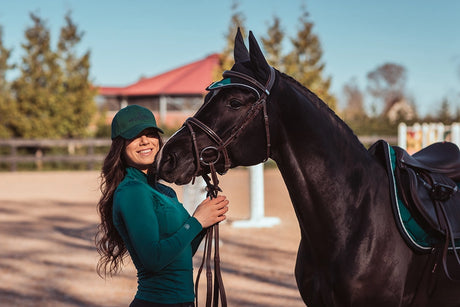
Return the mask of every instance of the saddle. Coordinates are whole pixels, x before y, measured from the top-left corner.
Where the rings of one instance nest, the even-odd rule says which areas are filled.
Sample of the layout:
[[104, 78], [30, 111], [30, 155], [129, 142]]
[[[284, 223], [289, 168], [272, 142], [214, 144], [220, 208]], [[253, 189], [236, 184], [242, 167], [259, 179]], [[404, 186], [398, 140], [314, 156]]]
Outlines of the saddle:
[[430, 231], [442, 236], [448, 236], [451, 240], [460, 239], [460, 192], [456, 182], [460, 182], [460, 153], [459, 149], [455, 144], [448, 142], [439, 142], [431, 145], [410, 156], [404, 149], [397, 146], [393, 146], [396, 157], [395, 177], [401, 197], [420, 224]]
[[[442, 264], [447, 277], [453, 280], [449, 273], [447, 262], [447, 255], [450, 248], [453, 252], [457, 261], [456, 265], [460, 268], [460, 258], [457, 251], [460, 245], [460, 150], [455, 144], [448, 142], [435, 143], [412, 155], [408, 154], [405, 150], [397, 146], [391, 146], [383, 140], [377, 142], [369, 148], [369, 152], [379, 159], [380, 163], [384, 164], [389, 176], [392, 187], [391, 194], [398, 200], [393, 202], [393, 209], [401, 218], [401, 209], [408, 210], [411, 216], [429, 239], [430, 248], [422, 248], [409, 237], [401, 222], [397, 224], [404, 238], [416, 252], [435, 253]], [[402, 202], [404, 207], [398, 206], [397, 202]]]

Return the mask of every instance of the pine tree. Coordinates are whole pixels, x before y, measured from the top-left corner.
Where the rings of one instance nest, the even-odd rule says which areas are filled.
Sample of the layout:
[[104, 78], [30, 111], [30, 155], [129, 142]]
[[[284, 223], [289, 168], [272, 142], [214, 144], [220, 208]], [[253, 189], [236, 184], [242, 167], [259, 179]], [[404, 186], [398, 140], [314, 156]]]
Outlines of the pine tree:
[[244, 38], [246, 32], [244, 27], [245, 17], [243, 13], [237, 9], [240, 7], [238, 1], [234, 0], [231, 8], [233, 12], [229, 26], [228, 31], [225, 36], [226, 44], [224, 50], [220, 53], [219, 58], [219, 67], [214, 73], [213, 80], [220, 80], [222, 77], [222, 73], [226, 70], [230, 70], [234, 62], [233, 56], [234, 40], [239, 27]]
[[18, 115], [14, 123], [15, 136], [26, 138], [55, 138], [59, 136], [59, 132], [57, 128], [61, 119], [57, 109], [60, 102], [58, 99], [64, 90], [62, 84], [62, 72], [57, 62], [57, 55], [51, 50], [50, 41], [50, 32], [42, 19], [32, 13], [30, 16], [34, 25], [25, 30], [26, 43], [22, 44], [25, 54], [20, 65], [20, 76], [13, 82], [12, 87], [16, 100]]
[[314, 24], [309, 20], [309, 14], [303, 6], [301, 16], [299, 19], [300, 23], [300, 27], [295, 38], [291, 38], [291, 42], [293, 46], [293, 50], [284, 57], [285, 70], [284, 72], [294, 78], [313, 92], [333, 109], [336, 109], [336, 98], [330, 93], [331, 77], [324, 78], [322, 74], [326, 65], [320, 61], [323, 53], [319, 38], [313, 31]]
[[438, 121], [443, 123], [446, 124], [451, 124], [453, 121], [453, 116], [451, 115], [450, 106], [449, 102], [447, 98], [444, 98], [442, 101], [439, 109], [436, 116]]
[[3, 30], [0, 26], [0, 138], [10, 138], [13, 134], [12, 127], [12, 123], [17, 113], [12, 95], [10, 89], [10, 84], [7, 80], [6, 76], [9, 70], [13, 69], [15, 65], [11, 65], [8, 63], [11, 53], [11, 49], [7, 49], [3, 44]]
[[269, 64], [274, 67], [281, 71], [285, 70], [283, 66], [282, 57], [282, 43], [285, 35], [283, 30], [281, 28], [280, 20], [276, 15], [273, 19], [273, 23], [269, 26], [266, 37], [262, 37], [262, 41], [264, 49], [266, 53], [266, 58]]
[[76, 47], [81, 40], [83, 33], [79, 32], [77, 26], [72, 19], [69, 12], [65, 17], [66, 24], [61, 29], [58, 45], [58, 53], [61, 67], [63, 70], [63, 84], [65, 91], [62, 93], [61, 102], [59, 106], [62, 114], [61, 135], [67, 137], [80, 137], [88, 135], [88, 129], [96, 109], [94, 98], [96, 94], [96, 89], [92, 87], [89, 79], [90, 57], [90, 52], [88, 51], [79, 58], [77, 54]]
[[96, 93], [89, 80], [89, 51], [79, 58], [76, 54], [76, 46], [80, 42], [82, 34], [78, 31], [69, 14], [65, 17], [66, 23], [61, 29], [57, 50], [53, 50], [50, 43], [50, 32], [45, 23], [38, 15], [30, 14], [34, 25], [25, 30], [26, 42], [22, 44], [25, 53], [19, 66], [21, 75], [13, 81], [12, 88], [15, 99], [17, 114], [12, 125], [14, 136], [26, 138], [57, 138], [82, 137], [87, 135], [87, 128], [96, 110], [94, 99]]
[[343, 118], [347, 121], [357, 121], [355, 120], [361, 121], [366, 117], [366, 113], [364, 107], [364, 99], [362, 91], [359, 88], [356, 82], [356, 79], [353, 79], [343, 86], [344, 97], [345, 95], [346, 106], [343, 113]]
[[457, 107], [453, 118], [453, 122], [457, 122], [456, 123], [460, 122], [460, 107]]

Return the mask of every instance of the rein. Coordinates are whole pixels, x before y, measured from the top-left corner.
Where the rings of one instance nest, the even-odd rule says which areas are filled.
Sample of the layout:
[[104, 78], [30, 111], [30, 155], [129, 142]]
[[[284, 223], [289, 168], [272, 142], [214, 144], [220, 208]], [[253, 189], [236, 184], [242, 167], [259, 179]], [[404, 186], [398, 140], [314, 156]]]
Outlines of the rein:
[[[194, 117], [188, 118], [184, 124], [190, 132], [193, 146], [193, 150], [196, 161], [196, 168], [194, 178], [201, 172], [202, 168], [207, 166], [210, 170], [211, 178], [206, 174], [202, 176], [206, 183], [207, 197], [216, 198], [220, 189], [215, 165], [223, 156], [224, 162], [224, 171], [218, 173], [222, 175], [227, 172], [231, 166], [231, 162], [228, 153], [227, 148], [244, 130], [247, 126], [257, 115], [262, 108], [265, 127], [267, 146], [266, 156], [265, 161], [269, 158], [271, 145], [270, 141], [269, 124], [266, 105], [266, 101], [269, 95], [275, 80], [275, 71], [273, 67], [270, 67], [270, 75], [265, 87], [255, 79], [245, 74], [234, 71], [226, 71], [222, 74], [224, 78], [233, 77], [248, 81], [262, 92], [258, 100], [253, 104], [240, 124], [235, 126], [231, 134], [226, 140], [222, 140], [212, 129]], [[196, 302], [196, 306], [198, 307], [198, 288], [199, 280], [205, 264], [206, 266], [207, 293], [206, 298], [206, 307], [218, 306], [220, 294], [221, 307], [227, 307], [226, 295], [221, 274], [219, 248], [219, 224], [217, 223], [207, 229], [206, 234], [202, 262], [198, 271], [195, 284]], [[196, 134], [193, 127], [197, 128], [208, 136], [216, 146], [208, 146], [200, 150], [197, 143]], [[214, 292], [213, 285], [211, 267], [211, 256], [213, 242], [214, 244]], [[214, 154], [214, 158], [210, 161], [205, 158], [205, 153]]]
[[[196, 307], [198, 307], [198, 287], [200, 278], [204, 265], [206, 265], [206, 280], [207, 284], [206, 307], [210, 307], [212, 306], [217, 307], [219, 302], [219, 296], [220, 294], [221, 307], [227, 307], [227, 302], [225, 290], [221, 273], [219, 247], [219, 225], [218, 223], [206, 229], [205, 241], [203, 255], [200, 267], [197, 274], [195, 286], [196, 299], [195, 297]], [[216, 198], [219, 191], [222, 191], [218, 186], [219, 183], [217, 177], [213, 164], [211, 164], [212, 176], [212, 183], [207, 175], [203, 176], [207, 185], [207, 197]], [[211, 266], [211, 255], [213, 244], [214, 246], [214, 290], [213, 285]]]

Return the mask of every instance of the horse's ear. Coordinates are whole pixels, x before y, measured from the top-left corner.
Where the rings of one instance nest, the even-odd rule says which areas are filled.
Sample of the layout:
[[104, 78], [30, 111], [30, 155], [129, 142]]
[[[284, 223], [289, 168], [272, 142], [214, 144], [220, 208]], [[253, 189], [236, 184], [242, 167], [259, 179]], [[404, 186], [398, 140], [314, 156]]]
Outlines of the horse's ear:
[[246, 48], [239, 26], [237, 32], [235, 39], [234, 48], [234, 59], [235, 63], [245, 62], [250, 61], [248, 49]]
[[250, 31], [249, 34], [249, 41], [250, 59], [252, 63], [254, 68], [259, 72], [261, 77], [266, 77], [270, 72], [270, 67], [266, 60], [252, 31]]

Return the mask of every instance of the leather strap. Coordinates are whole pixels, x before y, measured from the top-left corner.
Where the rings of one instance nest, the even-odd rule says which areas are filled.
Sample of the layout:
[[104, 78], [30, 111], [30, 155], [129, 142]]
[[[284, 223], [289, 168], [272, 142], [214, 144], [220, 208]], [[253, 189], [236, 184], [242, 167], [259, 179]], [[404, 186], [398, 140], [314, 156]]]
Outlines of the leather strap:
[[[258, 81], [251, 77], [241, 73], [233, 71], [228, 71], [224, 72], [224, 76], [232, 76], [243, 79], [252, 83], [256, 87], [260, 89], [262, 93], [257, 101], [253, 104], [240, 124], [235, 126], [226, 140], [222, 140], [211, 128], [194, 117], [190, 117], [186, 120], [184, 125], [188, 128], [191, 134], [193, 149], [197, 163], [195, 172], [196, 176], [201, 170], [201, 164], [209, 165], [212, 164], [203, 160], [203, 152], [212, 146], [206, 147], [200, 151], [198, 147], [194, 126], [198, 128], [208, 136], [217, 146], [213, 148], [224, 156], [224, 170], [220, 174], [225, 173], [231, 166], [231, 162], [228, 154], [227, 147], [237, 138], [259, 113], [262, 108], [263, 112], [263, 115], [266, 138], [266, 156], [264, 161], [268, 160], [271, 150], [271, 146], [269, 126], [269, 120], [267, 110], [267, 99], [271, 89], [275, 81], [275, 71], [273, 67], [270, 67], [270, 74], [265, 87], [258, 82]], [[217, 162], [217, 160], [212, 162]]]
[[[198, 287], [201, 273], [205, 265], [206, 267], [206, 279], [207, 283], [206, 302], [206, 307], [212, 307], [210, 306], [218, 307], [219, 303], [219, 295], [220, 297], [221, 307], [227, 307], [227, 302], [226, 295], [221, 272], [219, 246], [219, 224], [217, 223], [207, 229], [205, 238], [205, 242], [202, 261], [195, 281], [196, 306], [198, 307]], [[212, 181], [207, 175], [203, 176], [207, 185], [207, 195], [211, 198], [217, 197], [218, 192], [221, 190], [218, 185], [219, 184], [215, 168], [213, 162], [208, 165], [210, 166]], [[213, 284], [211, 264], [212, 247], [214, 246], [214, 289]]]
[[447, 260], [448, 249], [450, 243], [452, 245], [453, 253], [455, 256], [458, 265], [460, 265], [460, 257], [456, 249], [455, 238], [454, 240], [452, 228], [448, 219], [447, 214], [442, 202], [436, 200], [434, 203], [437, 211], [440, 212], [440, 219], [442, 220], [442, 224], [444, 224], [445, 230], [445, 241], [443, 245], [442, 256], [442, 263], [444, 271], [448, 279], [459, 282], [460, 280], [459, 278], [453, 278], [450, 274], [448, 269]]
[[[274, 68], [270, 66], [270, 74], [265, 86], [252, 77], [236, 71], [225, 71], [222, 76], [239, 78], [249, 82], [260, 90], [261, 94], [259, 98], [250, 108], [240, 125], [235, 126], [229, 137], [224, 141], [209, 127], [194, 117], [188, 118], [184, 124], [190, 132], [192, 140], [193, 151], [196, 159], [196, 165], [195, 177], [199, 174], [203, 165], [209, 166], [211, 178], [206, 174], [202, 176], [206, 182], [207, 188], [207, 197], [215, 198], [220, 190], [215, 164], [220, 158], [221, 152], [224, 158], [224, 174], [231, 166], [231, 162], [226, 148], [243, 132], [245, 128], [259, 113], [262, 108], [267, 144], [266, 160], [269, 159], [271, 147], [268, 116], [266, 102], [275, 81], [276, 74]], [[219, 225], [215, 224], [207, 229], [205, 238], [205, 242], [202, 261], [195, 281], [196, 306], [198, 307], [198, 287], [201, 274], [205, 265], [206, 267], [207, 292], [206, 299], [206, 307], [211, 307], [211, 303], [215, 307], [219, 306], [219, 297], [220, 295], [221, 307], [227, 307], [227, 302], [226, 295], [221, 274], [219, 248]], [[216, 146], [209, 146], [199, 150], [194, 126], [198, 128], [203, 132], [214, 142]], [[217, 156], [214, 161], [205, 161], [203, 156], [206, 150], [216, 150]], [[211, 266], [211, 253], [214, 244], [214, 292], [213, 285]], [[211, 98], [207, 103], [213, 99]]]

